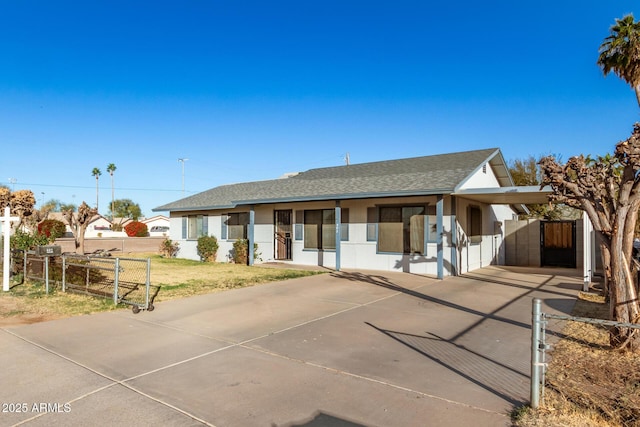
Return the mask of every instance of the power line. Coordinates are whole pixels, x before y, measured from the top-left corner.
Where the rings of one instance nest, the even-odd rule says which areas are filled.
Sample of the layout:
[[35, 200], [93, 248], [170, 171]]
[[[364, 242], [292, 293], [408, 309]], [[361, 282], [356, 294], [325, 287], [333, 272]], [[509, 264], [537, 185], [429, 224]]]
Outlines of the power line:
[[[20, 183], [20, 187], [32, 186], [45, 187], [66, 188], [89, 189], [95, 189], [95, 187], [91, 186], [66, 185], [56, 184], [27, 183]], [[183, 190], [177, 189], [161, 189], [139, 188], [115, 187], [113, 188], [117, 190], [136, 191], [143, 191], [166, 192], [180, 192]], [[111, 187], [98, 187], [104, 189], [108, 189]]]

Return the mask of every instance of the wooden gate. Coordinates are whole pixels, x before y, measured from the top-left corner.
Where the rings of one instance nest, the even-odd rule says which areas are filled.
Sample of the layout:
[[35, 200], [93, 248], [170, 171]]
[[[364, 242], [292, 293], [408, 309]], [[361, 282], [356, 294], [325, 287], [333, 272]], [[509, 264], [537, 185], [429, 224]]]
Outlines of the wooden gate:
[[548, 266], [574, 268], [576, 267], [576, 225], [575, 221], [541, 221], [540, 237], [541, 239], [541, 266]]
[[292, 210], [274, 210], [275, 236], [274, 242], [275, 246], [275, 260], [292, 260]]

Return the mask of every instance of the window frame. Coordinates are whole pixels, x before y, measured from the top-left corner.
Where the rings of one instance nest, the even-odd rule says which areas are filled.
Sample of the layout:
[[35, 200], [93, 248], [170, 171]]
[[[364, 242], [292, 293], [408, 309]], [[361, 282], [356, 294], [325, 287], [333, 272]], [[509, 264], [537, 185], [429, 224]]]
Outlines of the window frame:
[[202, 214], [196, 214], [192, 215], [186, 215], [182, 216], [182, 240], [196, 240], [200, 237], [208, 235], [208, 215]]
[[[432, 242], [429, 231], [431, 211], [429, 203], [421, 204], [404, 203], [406, 204], [401, 204], [379, 205], [374, 208], [367, 208], [367, 241], [376, 241], [376, 253], [387, 254], [418, 255], [425, 256], [427, 253], [427, 244]], [[382, 224], [395, 224], [395, 227], [389, 226], [389, 232], [396, 235], [401, 232], [402, 238], [402, 250], [387, 250], [387, 247], [392, 246], [391, 242], [387, 246], [387, 242], [383, 242], [382, 249], [380, 240], [387, 232]], [[389, 214], [393, 214], [391, 210], [398, 210], [397, 214], [399, 221], [389, 221], [385, 220], [385, 214], [383, 210], [389, 210]], [[422, 224], [418, 230], [413, 229], [411, 218], [414, 216], [422, 216]], [[419, 250], [412, 250], [412, 235], [415, 231], [419, 232], [419, 237], [413, 243], [419, 245]], [[413, 215], [408, 215], [411, 209], [420, 209], [421, 213]], [[398, 229], [394, 234], [393, 227]], [[370, 222], [373, 220], [377, 221], [374, 223]], [[375, 240], [372, 238], [375, 234]]]
[[483, 212], [481, 207], [477, 205], [469, 205], [467, 209], [467, 215], [468, 233], [469, 243], [474, 245], [481, 244], [483, 237]]
[[[232, 212], [222, 215], [222, 225], [221, 240], [234, 241], [248, 238], [248, 228], [250, 220], [249, 212], [242, 211], [244, 212]], [[242, 230], [242, 237], [238, 237], [237, 231], [241, 228]]]
[[[332, 238], [328, 236], [335, 236], [336, 231], [335, 212], [335, 208], [323, 208], [319, 209], [309, 209], [296, 211], [296, 215], [295, 240], [302, 241], [303, 245], [303, 250], [316, 251], [320, 250], [325, 251], [336, 251], [336, 246], [335, 237]], [[341, 208], [341, 242], [349, 240], [349, 208]], [[310, 222], [312, 216], [316, 216], [315, 223]], [[314, 232], [311, 228], [312, 225], [318, 226]], [[314, 240], [309, 233], [315, 233]], [[327, 245], [326, 240], [327, 240], [334, 245]], [[311, 242], [316, 243], [311, 246]]]

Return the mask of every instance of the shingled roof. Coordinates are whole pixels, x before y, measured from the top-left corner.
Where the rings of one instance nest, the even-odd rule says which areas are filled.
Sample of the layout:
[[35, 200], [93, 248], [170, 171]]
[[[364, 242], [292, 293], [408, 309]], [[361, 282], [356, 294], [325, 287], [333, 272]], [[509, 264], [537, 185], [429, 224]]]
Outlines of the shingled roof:
[[[412, 195], [448, 194], [453, 192], [475, 171], [488, 162], [499, 169], [505, 169], [502, 156], [497, 148], [463, 152], [350, 165], [313, 169], [288, 178], [224, 185], [154, 208], [153, 211], [181, 211], [225, 209], [240, 205], [319, 200], [331, 200]], [[510, 178], [505, 174], [497, 172], [499, 179], [507, 179], [502, 185], [509, 185]]]

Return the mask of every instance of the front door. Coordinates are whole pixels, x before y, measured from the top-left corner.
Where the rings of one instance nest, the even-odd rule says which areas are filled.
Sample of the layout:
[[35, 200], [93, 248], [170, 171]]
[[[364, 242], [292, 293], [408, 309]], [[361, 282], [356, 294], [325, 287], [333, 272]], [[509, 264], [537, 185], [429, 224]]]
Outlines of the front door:
[[292, 260], [292, 210], [277, 210], [274, 212], [275, 234], [275, 260]]
[[575, 233], [576, 229], [576, 225], [575, 221], [541, 221], [541, 261], [542, 267], [547, 266], [576, 268], [576, 246], [575, 242], [576, 238]]

